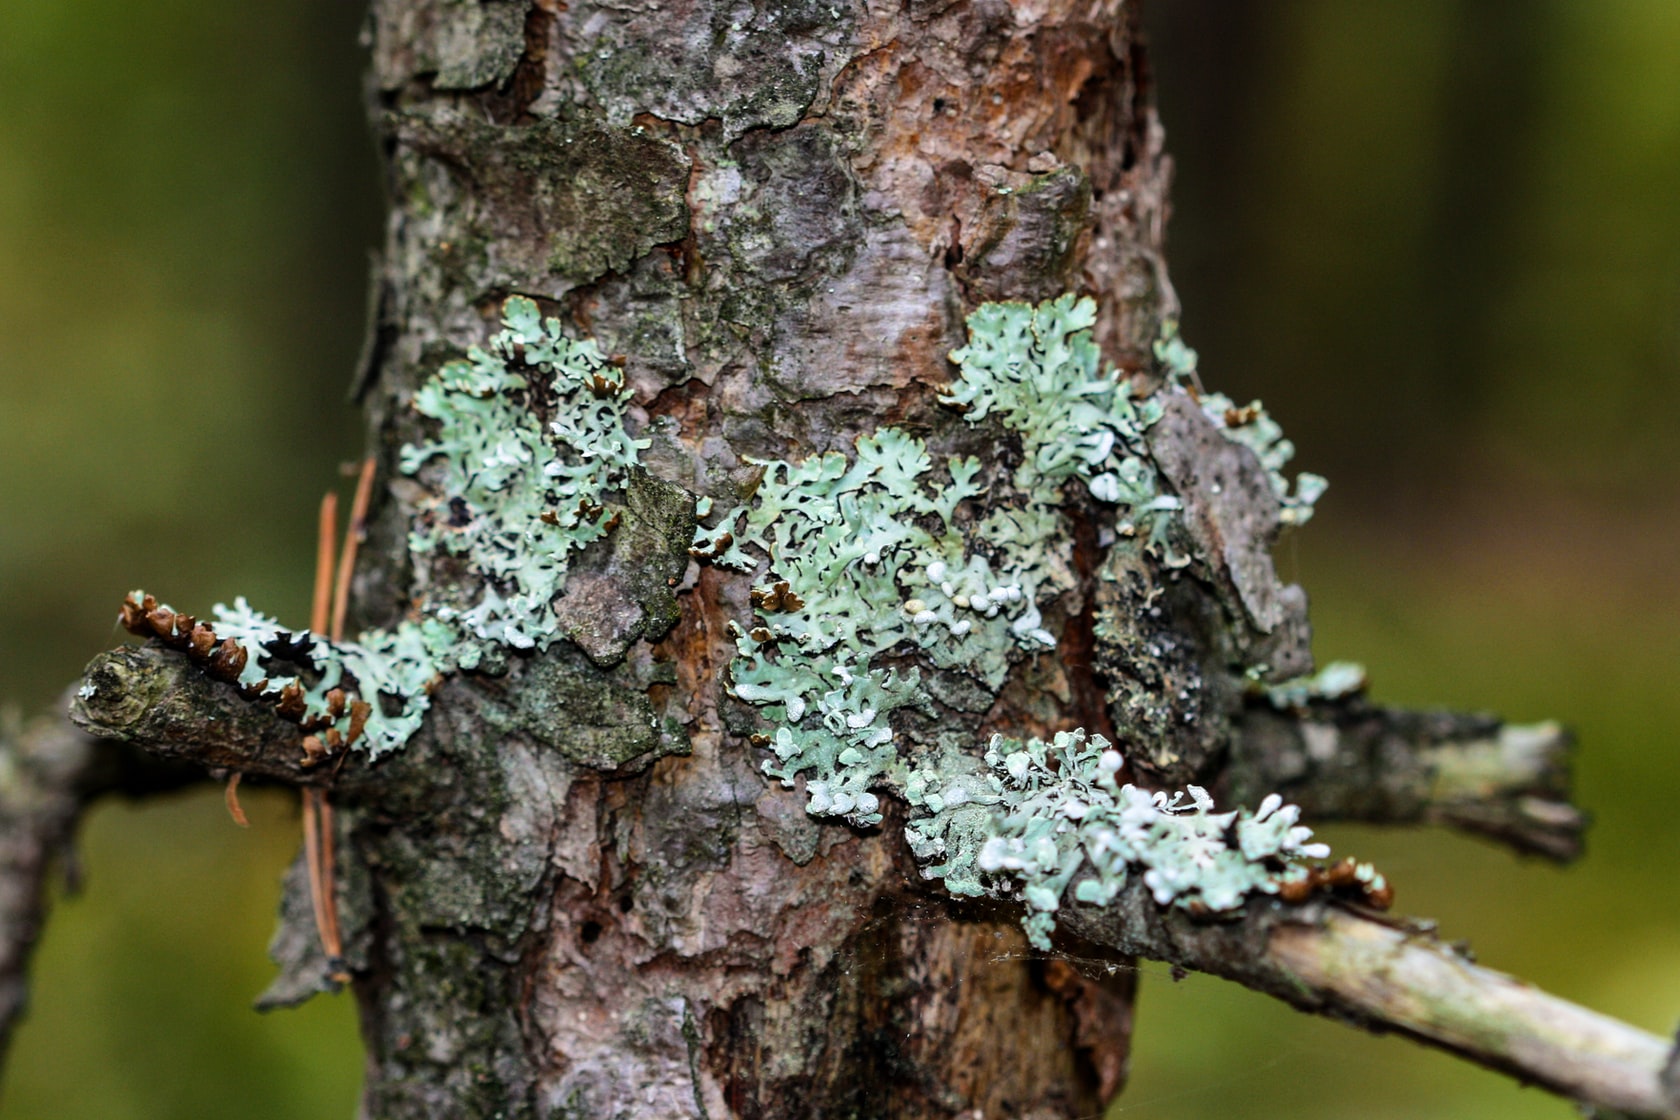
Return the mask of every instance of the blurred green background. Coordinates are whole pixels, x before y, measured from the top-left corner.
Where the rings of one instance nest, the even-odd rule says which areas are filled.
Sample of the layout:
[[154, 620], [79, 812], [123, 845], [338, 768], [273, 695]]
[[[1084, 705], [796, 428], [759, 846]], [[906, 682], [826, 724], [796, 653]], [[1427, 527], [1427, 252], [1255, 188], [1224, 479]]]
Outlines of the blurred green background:
[[[1668, 0], [1313, 0], [1156, 0], [1148, 15], [1160, 101], [1179, 170], [1169, 259], [1206, 382], [1242, 398], [1262, 395], [1333, 490], [1279, 559], [1312, 592], [1320, 656], [1363, 659], [1384, 701], [1492, 708], [1518, 719], [1561, 718], [1580, 730], [1579, 799], [1598, 815], [1586, 859], [1564, 872], [1450, 835], [1328, 829], [1336, 846], [1378, 860], [1398, 886], [1401, 909], [1434, 916], [1491, 964], [1659, 1032], [1680, 1020], [1680, 835], [1670, 803], [1680, 778], [1680, 424], [1680, 5]], [[361, 445], [357, 418], [342, 402], [361, 333], [366, 249], [379, 239], [378, 169], [362, 118], [356, 5], [337, 0], [168, 1], [62, 0], [0, 8], [0, 694], [27, 710], [42, 708], [114, 634], [115, 603], [135, 585], [201, 607], [242, 592], [287, 618], [306, 614], [315, 502]], [[58, 902], [37, 966], [33, 1007], [0, 1085], [0, 1118], [349, 1117], [362, 1062], [347, 998], [265, 1017], [247, 1010], [269, 975], [263, 951], [298, 822], [288, 798], [251, 792], [252, 830], [229, 826], [213, 793], [95, 812], [80, 845], [85, 889]], [[1133, 1084], [1112, 1115], [1147, 1117], [1564, 1117], [1571, 1108], [1398, 1040], [1365, 1038], [1214, 981], [1145, 968]]]

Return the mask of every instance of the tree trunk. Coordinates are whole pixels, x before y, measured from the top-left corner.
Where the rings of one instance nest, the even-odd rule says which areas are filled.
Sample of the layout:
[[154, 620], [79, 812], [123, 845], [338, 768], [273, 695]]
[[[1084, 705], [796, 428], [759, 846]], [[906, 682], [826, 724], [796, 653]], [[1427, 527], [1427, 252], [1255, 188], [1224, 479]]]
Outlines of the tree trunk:
[[[968, 312], [980, 301], [1097, 293], [1100, 340], [1123, 368], [1142, 369], [1171, 297], [1159, 258], [1168, 170], [1148, 101], [1134, 9], [1110, 0], [841, 5], [451, 3], [381, 0], [372, 19], [377, 129], [387, 145], [393, 204], [368, 401], [387, 479], [397, 446], [423, 435], [407, 400], [441, 361], [483, 341], [508, 293], [522, 293], [623, 361], [653, 475], [726, 501], [755, 458], [794, 460], [837, 449], [890, 420], [949, 448], [962, 425], [935, 401]], [[767, 782], [720, 672], [734, 654], [727, 621], [748, 616], [746, 579], [690, 565], [681, 514], [597, 563], [590, 606], [604, 621], [593, 638], [443, 684], [423, 732], [365, 780], [344, 781], [346, 892], [369, 1053], [368, 1116], [1068, 1116], [1093, 1114], [1124, 1079], [1132, 981], [1125, 970], [1099, 981], [1027, 958], [1015, 915], [925, 896], [894, 818], [867, 830], [807, 817], [802, 793]], [[363, 622], [392, 624], [409, 606], [405, 489], [389, 485], [356, 587]], [[1031, 707], [1017, 728], [1105, 727], [1102, 691], [1074, 657], [1026, 665], [1011, 689]], [[1089, 649], [1082, 597], [1073, 595], [1055, 625]], [[961, 716], [978, 745], [985, 711]]]

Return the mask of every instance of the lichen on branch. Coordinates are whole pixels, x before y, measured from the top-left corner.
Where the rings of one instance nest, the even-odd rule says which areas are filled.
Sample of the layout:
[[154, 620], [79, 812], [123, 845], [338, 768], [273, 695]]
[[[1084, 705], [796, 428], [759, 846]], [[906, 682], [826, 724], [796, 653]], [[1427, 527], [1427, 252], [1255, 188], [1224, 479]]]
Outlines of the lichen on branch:
[[[216, 603], [213, 622], [200, 622], [137, 590], [124, 605], [123, 622], [132, 632], [157, 638], [201, 662], [206, 670], [325, 740], [328, 750], [358, 749], [375, 758], [401, 747], [422, 723], [432, 686], [443, 673], [476, 667], [493, 648], [544, 649], [566, 634], [556, 609], [574, 553], [616, 529], [622, 514], [607, 511], [608, 496], [626, 486], [640, 447], [624, 427], [624, 406], [630, 395], [621, 374], [590, 341], [573, 341], [529, 299], [515, 296], [504, 303], [503, 329], [462, 359], [445, 364], [414, 396], [415, 411], [438, 423], [434, 439], [402, 448], [401, 470], [420, 477], [428, 490], [408, 538], [420, 575], [415, 617], [338, 643], [306, 630], [290, 630], [238, 597], [232, 606]], [[458, 557], [473, 578], [466, 587], [430, 576], [430, 565], [440, 556]]]
[[[1311, 841], [1311, 830], [1299, 824], [1300, 811], [1273, 793], [1254, 810], [1215, 812], [1213, 798], [1198, 785], [1170, 794], [1117, 781], [1124, 759], [1102, 736], [1078, 731], [1057, 733], [1051, 742], [994, 737], [986, 751], [984, 773], [947, 776], [931, 771], [917, 774], [907, 795], [917, 809], [906, 835], [929, 877], [940, 877], [955, 894], [1007, 897], [1018, 893], [1027, 910], [1023, 923], [1032, 943], [1046, 950], [1062, 898], [1071, 885], [1077, 902], [1100, 906], [1109, 904], [1134, 876], [1140, 876], [1159, 905], [1175, 904], [1197, 914], [1234, 910], [1253, 893], [1305, 896], [1313, 887], [1313, 874], [1302, 861], [1329, 856], [1329, 846]], [[1348, 884], [1368, 899], [1381, 899], [1387, 883], [1369, 864], [1356, 864]]]

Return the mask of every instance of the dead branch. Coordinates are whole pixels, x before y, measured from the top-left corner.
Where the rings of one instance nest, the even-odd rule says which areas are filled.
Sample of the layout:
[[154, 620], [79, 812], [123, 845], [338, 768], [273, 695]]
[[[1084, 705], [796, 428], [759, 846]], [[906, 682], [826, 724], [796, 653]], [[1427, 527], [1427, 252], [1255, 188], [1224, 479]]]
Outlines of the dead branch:
[[97, 798], [113, 792], [135, 797], [172, 790], [204, 779], [202, 772], [153, 762], [122, 744], [97, 739], [73, 727], [62, 715], [48, 715], [19, 728], [12, 720], [0, 726], [0, 1054], [7, 1048], [11, 1033], [26, 1006], [28, 961], [45, 919], [47, 878], [56, 858], [68, 852], [81, 813]]
[[1558, 724], [1510, 725], [1490, 716], [1408, 711], [1373, 705], [1356, 695], [1281, 712], [1259, 704], [1242, 714], [1224, 785], [1233, 801], [1252, 804], [1271, 791], [1300, 806], [1306, 820], [1445, 824], [1494, 839], [1519, 851], [1567, 863], [1581, 854], [1587, 816], [1569, 802], [1569, 757], [1574, 738]]
[[277, 716], [271, 706], [250, 703], [231, 685], [209, 678], [181, 654], [154, 645], [123, 647], [100, 654], [88, 665], [70, 709], [70, 719], [90, 735], [132, 745], [161, 761], [260, 777], [296, 785], [321, 785], [333, 778], [331, 768], [309, 768], [299, 728]]
[[1107, 948], [1225, 977], [1308, 1011], [1378, 1032], [1393, 1031], [1587, 1105], [1642, 1117], [1680, 1117], [1680, 1097], [1663, 1076], [1672, 1054], [1666, 1040], [1546, 993], [1519, 980], [1472, 963], [1461, 949], [1441, 943], [1427, 927], [1375, 917], [1327, 900], [1294, 906], [1271, 900], [1251, 902], [1241, 918], [1231, 921], [1198, 921], [1180, 909], [1158, 907], [1142, 884], [1136, 881], [1107, 908], [1065, 905], [1061, 923], [1066, 930]]

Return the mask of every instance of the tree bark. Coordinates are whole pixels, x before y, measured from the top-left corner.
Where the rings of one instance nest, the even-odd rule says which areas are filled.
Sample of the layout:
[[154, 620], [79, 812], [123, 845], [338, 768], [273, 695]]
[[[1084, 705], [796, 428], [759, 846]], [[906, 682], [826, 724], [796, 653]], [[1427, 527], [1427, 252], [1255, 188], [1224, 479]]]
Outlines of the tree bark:
[[[728, 495], [748, 471], [745, 456], [790, 459], [840, 449], [887, 420], [951, 443], [960, 424], [934, 404], [967, 311], [983, 300], [1096, 292], [1104, 349], [1127, 369], [1143, 369], [1171, 297], [1159, 256], [1168, 170], [1146, 93], [1134, 11], [1116, 2], [735, 5], [379, 2], [372, 20], [377, 126], [387, 145], [393, 204], [369, 400], [383, 454], [420, 435], [405, 399], [441, 360], [481, 341], [507, 293], [523, 293], [624, 361], [653, 474], [697, 492]], [[345, 857], [367, 868], [365, 898], [345, 898], [369, 1050], [366, 1110], [370, 1116], [914, 1116], [1091, 1114], [1124, 1080], [1132, 973], [1094, 982], [1028, 961], [1014, 918], [924, 894], [893, 819], [865, 832], [807, 818], [800, 793], [767, 784], [719, 673], [733, 654], [725, 623], [745, 615], [747, 581], [710, 569], [688, 574], [685, 540], [633, 558], [682, 583], [674, 628], [625, 592], [626, 570], [605, 562], [601, 602], [637, 620], [595, 647], [512, 661], [505, 676], [450, 679], [423, 733], [369, 782], [345, 785]], [[406, 609], [405, 493], [390, 486], [357, 587], [364, 622], [389, 624]], [[1085, 671], [1041, 663], [1029, 726], [1102, 725], [1102, 693]], [[642, 732], [649, 716], [671, 730], [654, 743]]]

